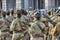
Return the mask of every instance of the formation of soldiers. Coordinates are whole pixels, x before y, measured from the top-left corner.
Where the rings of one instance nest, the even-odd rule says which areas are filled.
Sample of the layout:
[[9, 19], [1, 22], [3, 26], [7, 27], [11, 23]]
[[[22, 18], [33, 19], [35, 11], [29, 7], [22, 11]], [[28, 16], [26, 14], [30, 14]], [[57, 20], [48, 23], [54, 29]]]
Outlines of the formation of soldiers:
[[42, 17], [39, 15], [42, 13], [39, 12], [37, 13], [33, 16], [28, 16], [28, 12], [24, 11], [26, 10], [20, 9], [22, 10], [18, 10], [14, 11], [15, 10], [8, 11], [4, 12], [6, 11], [4, 11], [0, 13], [0, 40], [60, 40], [60, 14], [55, 13], [57, 12], [51, 11], [50, 11], [45, 14], [44, 13]]

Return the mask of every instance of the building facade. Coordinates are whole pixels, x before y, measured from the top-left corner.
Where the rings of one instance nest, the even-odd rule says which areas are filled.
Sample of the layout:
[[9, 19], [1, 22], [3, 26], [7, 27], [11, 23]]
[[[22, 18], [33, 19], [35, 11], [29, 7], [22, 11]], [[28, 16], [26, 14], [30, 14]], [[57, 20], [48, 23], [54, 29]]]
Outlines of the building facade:
[[[57, 0], [0, 0], [0, 9], [5, 10], [5, 11], [10, 9], [14, 9], [15, 10], [15, 9], [17, 10], [17, 9], [25, 9], [25, 10], [34, 9], [35, 10], [35, 9], [44, 9], [44, 8], [48, 10], [49, 9], [56, 7], [56, 6], [60, 6], [60, 4], [59, 3], [60, 3], [60, 1], [59, 0], [57, 1]], [[59, 2], [57, 3], [57, 2]], [[58, 4], [58, 5], [57, 5]]]
[[55, 8], [55, 0], [45, 0], [45, 7], [47, 10], [53, 8]]
[[0, 9], [2, 9], [2, 0], [0, 0]]
[[16, 10], [14, 9], [19, 9], [24, 8], [24, 0], [1, 0], [0, 3], [1, 3], [0, 6], [1, 6], [0, 9], [4, 10], [4, 11], [12, 9]]
[[45, 7], [43, 6], [44, 4], [43, 5], [44, 1], [38, 0], [0, 0], [0, 9], [5, 10], [5, 11], [11, 9], [15, 9], [13, 10], [18, 9], [23, 9], [27, 10], [32, 8], [33, 9], [39, 9]]
[[55, 0], [55, 4], [57, 5], [54, 6], [59, 7], [60, 7], [60, 0]]

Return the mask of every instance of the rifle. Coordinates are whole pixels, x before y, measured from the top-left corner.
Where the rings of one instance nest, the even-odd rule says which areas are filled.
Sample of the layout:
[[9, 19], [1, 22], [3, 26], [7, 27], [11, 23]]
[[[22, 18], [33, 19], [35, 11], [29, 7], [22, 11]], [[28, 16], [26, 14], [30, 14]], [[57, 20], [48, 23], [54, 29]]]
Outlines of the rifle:
[[48, 40], [47, 39], [46, 33], [44, 33], [45, 30], [41, 28], [42, 27], [38, 24], [40, 23], [36, 23], [41, 30], [41, 31], [43, 34], [43, 36], [42, 36], [44, 40]]
[[49, 34], [51, 34], [52, 38], [52, 40], [54, 40], [54, 35], [56, 31], [57, 26], [54, 26], [58, 23], [57, 22], [53, 22], [53, 20], [51, 20], [51, 18], [45, 15], [43, 15], [47, 18], [47, 22], [48, 20], [52, 25], [53, 23], [53, 28], [51, 29], [49, 29]]
[[47, 20], [48, 21], [55, 26], [57, 22], [53, 22], [53, 20], [51, 20], [51, 18], [45, 15], [44, 16]]
[[[50, 31], [51, 36], [52, 34], [52, 40], [54, 40], [54, 35], [57, 29], [57, 26], [53, 27]], [[57, 23], [57, 25], [58, 25], [58, 24]]]

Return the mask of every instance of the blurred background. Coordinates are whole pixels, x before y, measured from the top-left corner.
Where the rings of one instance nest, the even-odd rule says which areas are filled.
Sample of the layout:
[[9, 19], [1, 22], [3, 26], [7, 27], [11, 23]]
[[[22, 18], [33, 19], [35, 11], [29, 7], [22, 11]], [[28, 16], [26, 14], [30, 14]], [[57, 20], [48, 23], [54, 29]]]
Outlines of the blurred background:
[[34, 9], [32, 10], [41, 9], [47, 9], [47, 10], [52, 8], [56, 8], [60, 6], [59, 2], [60, 4], [60, 0], [0, 0], [0, 9], [6, 11], [6, 10], [15, 9], [13, 10], [22, 9], [29, 10]]

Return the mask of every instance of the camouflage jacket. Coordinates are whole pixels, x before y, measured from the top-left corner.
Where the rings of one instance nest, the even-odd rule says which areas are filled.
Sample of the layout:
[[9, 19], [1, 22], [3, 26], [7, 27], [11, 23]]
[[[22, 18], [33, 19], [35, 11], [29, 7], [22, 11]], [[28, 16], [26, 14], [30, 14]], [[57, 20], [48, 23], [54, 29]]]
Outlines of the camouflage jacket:
[[3, 19], [0, 19], [0, 25], [1, 31], [7, 30], [9, 27], [9, 23], [5, 18], [1, 18]]
[[36, 23], [35, 21], [31, 27], [31, 32], [33, 36], [37, 34], [39, 34], [43, 35], [42, 31], [37, 24], [38, 22], [40, 26], [43, 30], [45, 28], [45, 24], [41, 22], [36, 21]]

